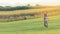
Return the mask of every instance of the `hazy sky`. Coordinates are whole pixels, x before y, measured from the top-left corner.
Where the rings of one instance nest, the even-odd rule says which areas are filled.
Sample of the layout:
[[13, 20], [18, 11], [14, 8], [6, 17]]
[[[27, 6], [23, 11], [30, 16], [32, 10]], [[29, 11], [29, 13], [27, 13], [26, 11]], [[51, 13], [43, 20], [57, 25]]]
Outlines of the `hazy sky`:
[[38, 4], [43, 5], [59, 5], [60, 7], [60, 0], [0, 0], [0, 6], [12, 6], [23, 5], [31, 4], [32, 5]]

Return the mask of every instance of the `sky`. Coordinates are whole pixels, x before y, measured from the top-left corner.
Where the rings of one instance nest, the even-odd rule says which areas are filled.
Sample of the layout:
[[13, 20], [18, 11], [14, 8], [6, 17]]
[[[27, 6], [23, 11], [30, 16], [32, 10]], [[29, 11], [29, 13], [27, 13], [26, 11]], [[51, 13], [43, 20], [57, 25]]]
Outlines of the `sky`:
[[60, 7], [60, 0], [0, 0], [0, 6], [20, 6], [29, 4], [33, 6], [36, 4], [39, 4], [44, 6], [47, 5], [53, 5], [51, 6], [59, 5]]

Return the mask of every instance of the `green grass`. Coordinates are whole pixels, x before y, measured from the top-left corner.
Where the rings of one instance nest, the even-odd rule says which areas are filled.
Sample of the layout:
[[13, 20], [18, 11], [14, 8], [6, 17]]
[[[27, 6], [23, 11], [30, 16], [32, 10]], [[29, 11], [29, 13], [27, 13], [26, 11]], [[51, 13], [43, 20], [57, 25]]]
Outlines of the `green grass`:
[[5, 23], [1, 23], [0, 21], [0, 34], [17, 34], [15, 33], [20, 34], [60, 34], [60, 15], [56, 16], [52, 16], [47, 18], [49, 19], [48, 22], [48, 26], [50, 27], [46, 28], [44, 27], [43, 22], [43, 18], [30, 19], [28, 20], [17, 21]]

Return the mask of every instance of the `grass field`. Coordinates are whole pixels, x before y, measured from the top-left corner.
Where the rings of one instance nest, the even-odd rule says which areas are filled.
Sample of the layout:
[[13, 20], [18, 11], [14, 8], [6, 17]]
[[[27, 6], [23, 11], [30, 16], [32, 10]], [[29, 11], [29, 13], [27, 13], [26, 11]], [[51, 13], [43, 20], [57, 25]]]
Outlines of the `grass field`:
[[0, 11], [0, 15], [8, 15], [19, 14], [30, 13], [39, 13], [37, 12], [41, 13], [45, 11], [49, 12], [48, 13], [56, 11], [60, 12], [60, 8], [43, 8], [39, 9], [33, 9], [21, 10], [9, 11]]
[[26, 20], [18, 21], [10, 22], [6, 23], [8, 22], [4, 23], [1, 23], [0, 21], [0, 34], [60, 34], [60, 15], [56, 15], [58, 16], [52, 16], [48, 17], [48, 26], [50, 27], [46, 28], [44, 27], [43, 24], [43, 18], [39, 18]]
[[[13, 11], [8, 12], [2, 11], [4, 12], [0, 12], [0, 15], [10, 15], [15, 14], [28, 13], [41, 12], [48, 11], [48, 15], [49, 14], [52, 16], [48, 16], [48, 28], [45, 28], [44, 25], [43, 18], [38, 18], [25, 20], [16, 21], [10, 22], [0, 22], [0, 34], [60, 34], [60, 9], [59, 11], [60, 8], [52, 8], [54, 9], [50, 8], [46, 8], [44, 9], [35, 9], [23, 10], [18, 10], [11, 12]], [[53, 15], [54, 15], [54, 16], [53, 17]]]

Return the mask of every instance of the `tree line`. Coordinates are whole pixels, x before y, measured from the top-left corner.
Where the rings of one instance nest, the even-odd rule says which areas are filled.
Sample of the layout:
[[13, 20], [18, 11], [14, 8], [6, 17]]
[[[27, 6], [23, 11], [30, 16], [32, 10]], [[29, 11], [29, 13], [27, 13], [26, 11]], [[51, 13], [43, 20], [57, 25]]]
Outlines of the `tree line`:
[[8, 11], [19, 10], [29, 9], [29, 7], [27, 6], [18, 6], [14, 7], [8, 6], [2, 7], [4, 6], [0, 6], [0, 11]]

